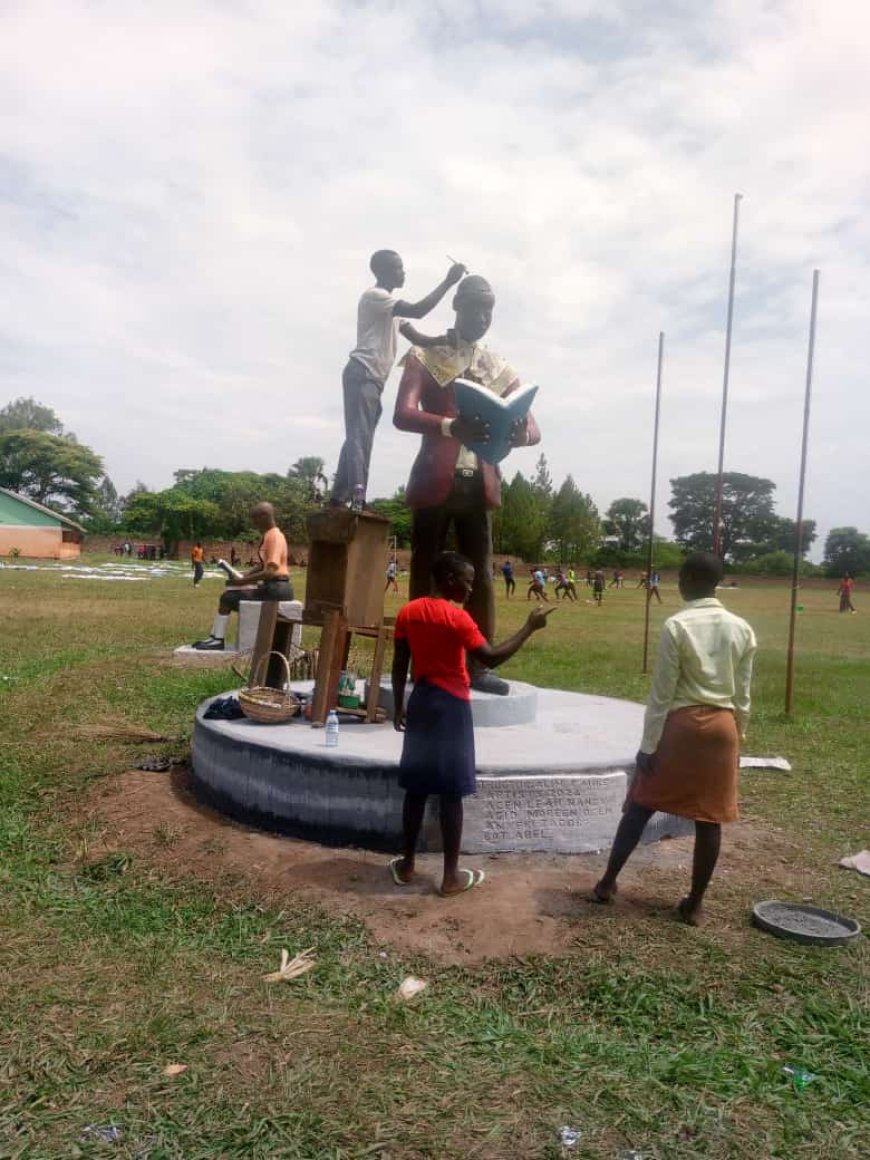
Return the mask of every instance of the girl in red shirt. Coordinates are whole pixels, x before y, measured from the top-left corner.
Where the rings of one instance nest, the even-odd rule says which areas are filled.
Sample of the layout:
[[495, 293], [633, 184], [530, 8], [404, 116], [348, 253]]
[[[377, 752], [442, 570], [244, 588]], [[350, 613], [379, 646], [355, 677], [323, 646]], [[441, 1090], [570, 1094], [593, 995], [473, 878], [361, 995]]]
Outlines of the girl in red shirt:
[[[440, 894], [447, 896], [468, 890], [484, 881], [484, 871], [458, 868], [463, 816], [462, 798], [476, 791], [474, 740], [469, 676], [465, 659], [466, 652], [486, 666], [495, 667], [513, 656], [536, 630], [544, 628], [551, 610], [534, 609], [519, 632], [500, 645], [490, 645], [466, 609], [454, 607], [466, 603], [474, 583], [474, 568], [464, 556], [448, 551], [438, 555], [431, 571], [436, 595], [415, 599], [402, 608], [396, 620], [392, 676], [395, 729], [405, 732], [398, 785], [406, 791], [403, 810], [404, 853], [390, 862], [390, 871], [397, 885], [407, 885], [413, 878], [417, 843], [429, 794], [439, 794], [444, 867]], [[413, 661], [414, 688], [405, 711], [404, 698], [408, 666]]]

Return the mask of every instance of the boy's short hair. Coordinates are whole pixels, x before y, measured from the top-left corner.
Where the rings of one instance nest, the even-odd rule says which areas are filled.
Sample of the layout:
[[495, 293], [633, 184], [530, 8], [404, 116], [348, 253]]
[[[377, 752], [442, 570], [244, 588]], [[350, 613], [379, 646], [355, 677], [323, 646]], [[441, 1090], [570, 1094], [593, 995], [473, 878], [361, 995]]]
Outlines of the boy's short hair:
[[472, 566], [471, 561], [461, 554], [453, 551], [444, 551], [437, 556], [432, 566], [432, 577], [438, 586], [444, 585], [450, 575], [457, 575], [466, 568]]
[[721, 581], [724, 576], [724, 566], [722, 560], [717, 555], [707, 552], [693, 552], [686, 557], [680, 569], [680, 575], [694, 587], [714, 589]]
[[370, 259], [370, 271], [377, 277], [378, 277], [387, 261], [392, 258], [399, 257], [398, 253], [394, 250], [388, 249], [382, 249], [373, 253]]

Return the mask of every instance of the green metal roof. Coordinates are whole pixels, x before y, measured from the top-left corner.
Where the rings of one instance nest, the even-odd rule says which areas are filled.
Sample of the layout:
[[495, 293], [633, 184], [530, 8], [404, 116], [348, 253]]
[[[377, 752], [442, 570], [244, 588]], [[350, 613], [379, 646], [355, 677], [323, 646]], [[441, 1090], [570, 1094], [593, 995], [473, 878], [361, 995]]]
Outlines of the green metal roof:
[[40, 504], [35, 501], [4, 488], [0, 488], [0, 525], [36, 527], [50, 527], [65, 526], [83, 533], [84, 529], [73, 520]]

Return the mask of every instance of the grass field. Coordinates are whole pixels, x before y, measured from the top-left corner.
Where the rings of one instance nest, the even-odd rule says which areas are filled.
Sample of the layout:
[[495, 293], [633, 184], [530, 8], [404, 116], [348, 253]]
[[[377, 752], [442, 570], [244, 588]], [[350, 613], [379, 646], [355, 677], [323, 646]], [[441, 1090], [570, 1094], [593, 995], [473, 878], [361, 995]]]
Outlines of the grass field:
[[[154, 857], [174, 836], [157, 826], [149, 850], [134, 848], [95, 858], [80, 806], [100, 785], [161, 748], [82, 739], [81, 726], [115, 717], [188, 739], [197, 702], [233, 684], [229, 672], [177, 666], [170, 647], [206, 633], [220, 585], [213, 580], [194, 592], [186, 574], [138, 583], [111, 583], [0, 569], [0, 858], [0, 1160], [103, 1156], [144, 1160], [304, 1160], [623, 1157], [633, 1148], [645, 1158], [854, 1158], [867, 1156], [870, 1122], [867, 947], [825, 951], [779, 942], [747, 927], [747, 909], [758, 893], [750, 871], [714, 878], [711, 924], [694, 932], [658, 913], [574, 924], [569, 954], [513, 956], [465, 966], [446, 965], [377, 944], [364, 922], [288, 892], [265, 898], [236, 879], [208, 886]], [[857, 593], [858, 616], [838, 616], [832, 592], [807, 590], [799, 623], [796, 715], [790, 722], [782, 714], [788, 591], [748, 584], [723, 599], [754, 624], [760, 640], [750, 752], [788, 755], [794, 773], [758, 772], [744, 778], [741, 807], [759, 834], [793, 852], [794, 894], [870, 921], [870, 881], [834, 868], [837, 857], [870, 845], [867, 754], [870, 749], [870, 603]], [[643, 699], [647, 680], [640, 673], [641, 593], [609, 593], [601, 610], [585, 602], [563, 608], [504, 673], [562, 688]], [[314, 944], [319, 965], [302, 980], [270, 989], [261, 980], [286, 946], [292, 954]], [[432, 985], [413, 1005], [396, 1004], [391, 992], [406, 973], [424, 975]], [[499, 633], [515, 628], [530, 605], [499, 600]], [[787, 1062], [803, 1066], [819, 1078], [800, 1091], [781, 1072]], [[677, 593], [667, 587], [654, 626], [677, 607]], [[583, 1131], [574, 1149], [559, 1145], [562, 1124]], [[107, 1143], [86, 1128], [115, 1125], [121, 1136]], [[188, 1067], [174, 1079], [162, 1071], [169, 1062]]]

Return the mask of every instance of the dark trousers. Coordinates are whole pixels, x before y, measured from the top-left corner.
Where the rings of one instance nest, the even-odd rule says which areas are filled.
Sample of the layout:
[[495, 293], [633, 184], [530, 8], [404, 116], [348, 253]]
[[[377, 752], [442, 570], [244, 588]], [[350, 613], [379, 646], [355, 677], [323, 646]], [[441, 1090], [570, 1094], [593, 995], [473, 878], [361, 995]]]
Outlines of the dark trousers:
[[344, 503], [352, 501], [359, 485], [365, 497], [374, 436], [382, 411], [381, 397], [384, 385], [371, 377], [365, 367], [355, 359], [349, 359], [342, 376], [346, 439], [341, 450], [332, 495], [334, 501]]
[[294, 599], [292, 583], [288, 580], [273, 580], [263, 582], [251, 587], [239, 588], [228, 588], [221, 594], [219, 604], [219, 613], [224, 614], [238, 612], [239, 604], [243, 601], [268, 602], [275, 601], [288, 601]]
[[474, 584], [466, 608], [488, 641], [492, 643], [495, 624], [495, 604], [492, 571], [491, 515], [486, 509], [480, 472], [470, 478], [456, 477], [451, 494], [442, 506], [413, 510], [410, 582], [410, 599], [432, 594], [431, 568], [437, 555], [446, 548], [449, 529], [453, 527], [458, 551], [469, 559], [475, 570]]

